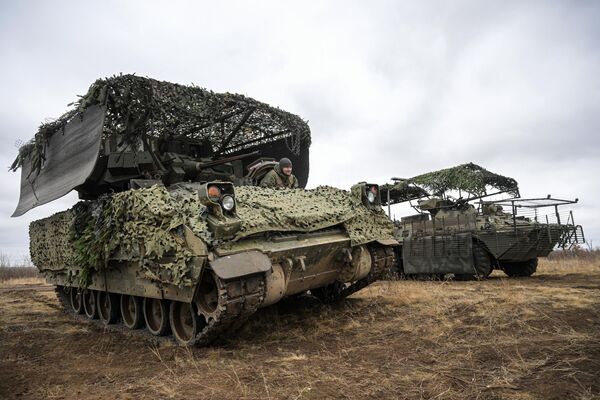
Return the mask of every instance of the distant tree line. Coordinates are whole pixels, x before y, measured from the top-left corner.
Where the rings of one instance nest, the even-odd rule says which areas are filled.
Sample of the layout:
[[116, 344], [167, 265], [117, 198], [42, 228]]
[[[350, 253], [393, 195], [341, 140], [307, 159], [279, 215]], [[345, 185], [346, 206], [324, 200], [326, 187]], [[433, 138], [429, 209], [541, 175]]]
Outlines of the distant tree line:
[[32, 262], [28, 256], [23, 256], [16, 261], [11, 259], [7, 254], [0, 252], [0, 281], [22, 278], [36, 278], [40, 276], [37, 268], [33, 266]]

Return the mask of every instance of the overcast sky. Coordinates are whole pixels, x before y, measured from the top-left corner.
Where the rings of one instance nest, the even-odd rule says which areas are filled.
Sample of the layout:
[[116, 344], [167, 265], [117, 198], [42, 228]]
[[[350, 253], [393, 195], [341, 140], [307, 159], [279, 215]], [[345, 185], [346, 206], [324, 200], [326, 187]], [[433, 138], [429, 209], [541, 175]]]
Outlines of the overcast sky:
[[[95, 79], [123, 72], [184, 84], [192, 83], [209, 89], [241, 93], [300, 115], [309, 122], [313, 134], [309, 187], [327, 184], [345, 188], [362, 179], [383, 184], [392, 176], [406, 177], [470, 161], [518, 180], [523, 197], [552, 195], [563, 198], [580, 198], [574, 215], [595, 245], [600, 245], [600, 136], [600, 1], [501, 1], [293, 1], [168, 1], [100, 1], [16, 1], [0, 3], [0, 165], [9, 166], [17, 153], [16, 143], [30, 139], [44, 120], [61, 115], [78, 94], [84, 94]], [[1, 172], [0, 177], [0, 250], [16, 259], [28, 253], [28, 222], [67, 208], [78, 200], [75, 193], [16, 218], [9, 218], [18, 201], [19, 173]]]

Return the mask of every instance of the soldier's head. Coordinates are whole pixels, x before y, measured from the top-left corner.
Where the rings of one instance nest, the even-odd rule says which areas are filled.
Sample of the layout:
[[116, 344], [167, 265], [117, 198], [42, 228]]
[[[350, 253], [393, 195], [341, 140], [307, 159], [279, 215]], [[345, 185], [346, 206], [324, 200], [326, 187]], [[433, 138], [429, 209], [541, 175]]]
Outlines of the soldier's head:
[[282, 158], [279, 162], [279, 167], [280, 169], [285, 175], [290, 176], [292, 173], [292, 163], [290, 159], [286, 158]]

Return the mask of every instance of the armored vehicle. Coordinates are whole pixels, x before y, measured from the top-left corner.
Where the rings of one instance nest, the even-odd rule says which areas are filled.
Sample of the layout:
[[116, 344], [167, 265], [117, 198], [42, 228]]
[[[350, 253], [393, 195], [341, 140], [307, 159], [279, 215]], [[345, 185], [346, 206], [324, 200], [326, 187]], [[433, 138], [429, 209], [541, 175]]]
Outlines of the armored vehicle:
[[[572, 212], [560, 212], [558, 207], [578, 202], [547, 197], [530, 199], [520, 198], [517, 182], [513, 179], [492, 173], [477, 165], [471, 163], [406, 179], [393, 178], [394, 183], [382, 186], [384, 202], [388, 207], [395, 203], [408, 202], [417, 210], [419, 214], [404, 217], [395, 222], [397, 238], [401, 244], [397, 249], [398, 271], [407, 276], [427, 276], [439, 278], [451, 273], [459, 280], [487, 278], [494, 269], [500, 269], [511, 277], [532, 275], [536, 270], [538, 257], [545, 257], [556, 247], [565, 248], [584, 241], [583, 228], [575, 223]], [[500, 200], [483, 200], [489, 196], [500, 197]], [[454, 198], [451, 193], [459, 193]]]
[[68, 312], [99, 320], [104, 324], [121, 323], [132, 330], [144, 327], [155, 336], [171, 334], [184, 345], [212, 343], [237, 329], [256, 309], [273, 304], [285, 297], [308, 291], [325, 300], [335, 300], [357, 291], [380, 277], [394, 262], [393, 226], [381, 208], [378, 185], [359, 183], [349, 192], [330, 187], [276, 190], [254, 186], [282, 155], [291, 159], [300, 184], [304, 186], [308, 177], [310, 132], [306, 123], [294, 115], [240, 95], [218, 94], [193, 86], [184, 86], [128, 75], [97, 80], [71, 110], [56, 121], [41, 126], [33, 141], [22, 147], [12, 169], [22, 168], [20, 199], [14, 217], [76, 189], [82, 200], [70, 209], [30, 224], [30, 251], [33, 262], [49, 282], [55, 285], [58, 297]]

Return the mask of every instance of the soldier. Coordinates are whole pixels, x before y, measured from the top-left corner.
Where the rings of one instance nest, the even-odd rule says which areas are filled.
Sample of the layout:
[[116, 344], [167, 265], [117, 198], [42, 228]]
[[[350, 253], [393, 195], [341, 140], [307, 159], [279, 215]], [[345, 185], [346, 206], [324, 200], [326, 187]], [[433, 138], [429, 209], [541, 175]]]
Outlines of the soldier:
[[274, 166], [273, 170], [269, 171], [260, 182], [260, 187], [279, 188], [298, 188], [298, 183], [297, 179], [292, 173], [292, 162], [287, 158], [282, 158], [277, 165]]

